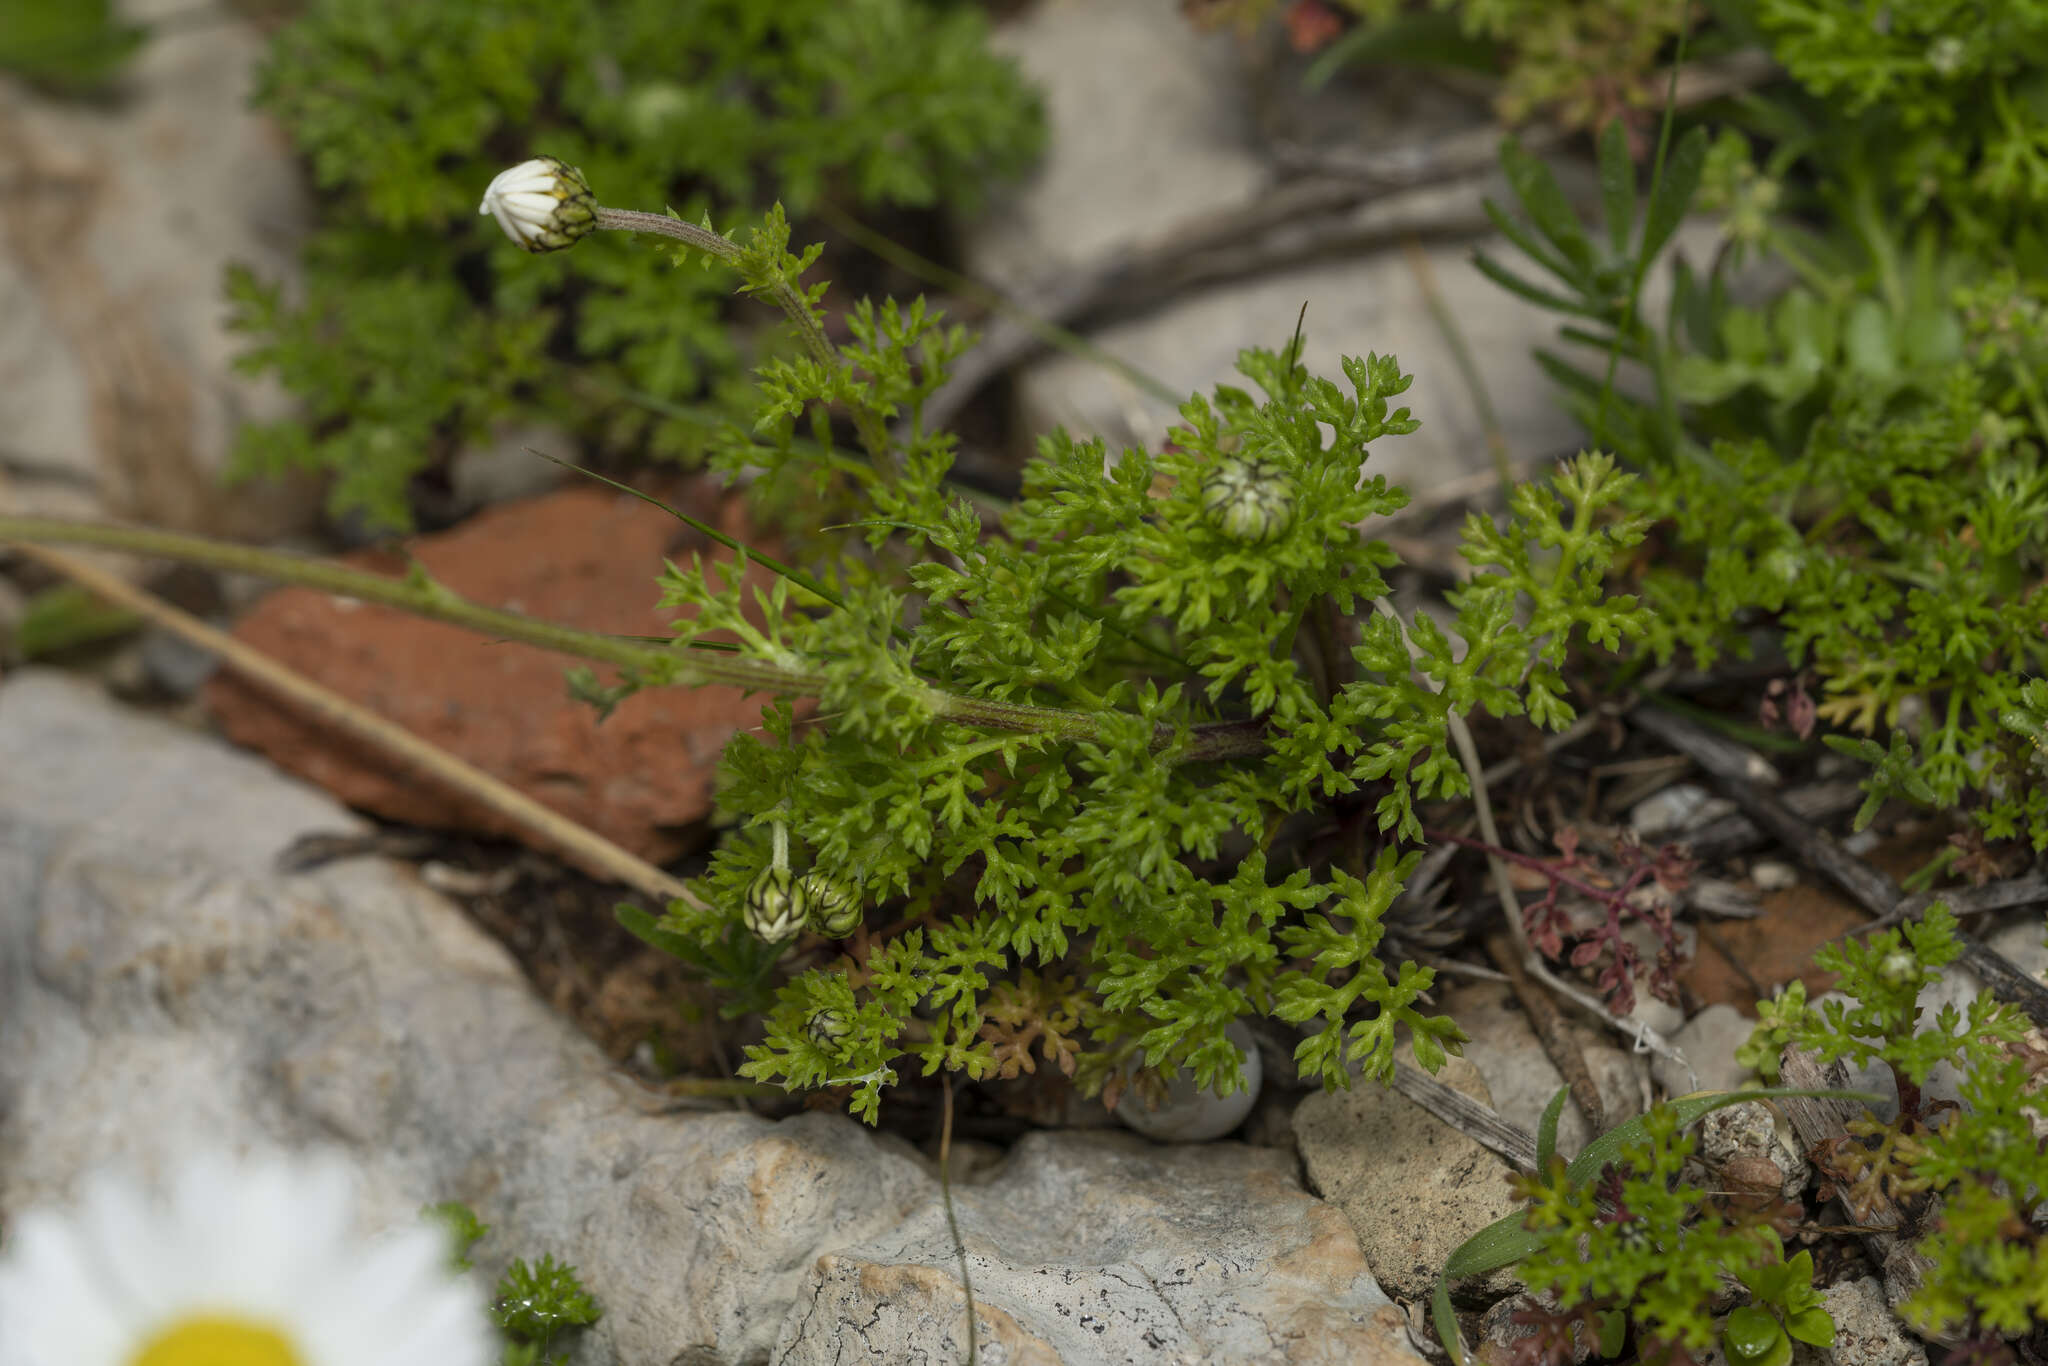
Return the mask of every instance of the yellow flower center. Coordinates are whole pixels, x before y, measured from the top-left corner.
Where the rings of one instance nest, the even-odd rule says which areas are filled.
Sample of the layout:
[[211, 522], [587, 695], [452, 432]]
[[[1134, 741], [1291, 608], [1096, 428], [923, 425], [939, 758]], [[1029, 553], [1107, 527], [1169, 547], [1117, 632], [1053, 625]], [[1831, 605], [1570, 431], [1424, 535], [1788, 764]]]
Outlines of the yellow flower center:
[[181, 1318], [146, 1341], [130, 1361], [129, 1366], [306, 1366], [306, 1360], [286, 1337], [272, 1327], [237, 1316], [203, 1315]]

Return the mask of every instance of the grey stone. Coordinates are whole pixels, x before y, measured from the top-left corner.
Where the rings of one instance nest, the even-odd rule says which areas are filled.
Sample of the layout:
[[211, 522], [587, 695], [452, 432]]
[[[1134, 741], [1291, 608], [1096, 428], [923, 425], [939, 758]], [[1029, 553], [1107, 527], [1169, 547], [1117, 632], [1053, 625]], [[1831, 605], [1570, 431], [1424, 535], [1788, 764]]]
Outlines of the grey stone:
[[1674, 783], [1640, 801], [1630, 810], [1629, 823], [1636, 833], [1646, 839], [1652, 839], [1699, 825], [1735, 811], [1734, 803], [1725, 798], [1717, 797], [1704, 787], [1694, 783]]
[[[150, 1170], [191, 1146], [339, 1146], [363, 1167], [371, 1222], [405, 1218], [427, 1201], [464, 1199], [494, 1228], [477, 1252], [484, 1270], [545, 1251], [576, 1265], [607, 1311], [578, 1351], [582, 1365], [761, 1362], [781, 1345], [790, 1360], [818, 1360], [863, 1328], [880, 1360], [951, 1359], [957, 1286], [930, 1165], [905, 1143], [839, 1115], [811, 1112], [779, 1123], [731, 1110], [694, 1109], [636, 1085], [535, 997], [512, 959], [449, 903], [395, 864], [363, 859], [284, 876], [272, 864], [298, 835], [359, 824], [330, 799], [209, 738], [124, 711], [83, 683], [31, 669], [0, 682], [0, 1208], [59, 1200], [89, 1167], [120, 1157]], [[1159, 1148], [1134, 1137], [1047, 1134], [958, 1191], [991, 1343], [1015, 1325], [1013, 1361], [1102, 1361], [1091, 1343], [1161, 1341], [1165, 1358], [1289, 1361], [1407, 1358], [1406, 1338], [1338, 1212], [1302, 1191], [1285, 1153], [1239, 1147]]]
[[[1982, 936], [1984, 943], [2037, 980], [2048, 984], [2048, 945], [2044, 945], [2043, 920], [2036, 912], [2021, 912], [2008, 916], [1997, 928]], [[1946, 1004], [1966, 1016], [1969, 1002], [1985, 989], [1982, 981], [1960, 963], [1951, 965], [1923, 988], [1917, 1000], [1923, 1022], [1929, 1020]], [[1869, 1108], [1880, 1121], [1889, 1122], [1899, 1114], [1897, 1084], [1887, 1064], [1875, 1058], [1859, 1067], [1843, 1062], [1847, 1087], [1875, 1093], [1884, 1099]], [[1959, 1078], [1953, 1065], [1943, 1063], [1935, 1065], [1921, 1089], [1924, 1102], [1961, 1101]], [[1853, 1009], [1853, 999], [1837, 990], [1817, 996], [1809, 1005], [1817, 1011], [1829, 1002], [1840, 1002]]]
[[[1812, 1177], [1812, 1168], [1789, 1126], [1768, 1103], [1752, 1102], [1711, 1111], [1698, 1122], [1696, 1156], [1712, 1177], [1727, 1174], [1751, 1189], [1760, 1189], [1762, 1184], [1754, 1179], [1757, 1168], [1747, 1164], [1767, 1162], [1778, 1171], [1779, 1195], [1787, 1199], [1797, 1198]], [[1717, 1181], [1712, 1188], [1722, 1188], [1730, 1183]]]
[[[1471, 1035], [1463, 1054], [1478, 1068], [1492, 1097], [1493, 1108], [1505, 1118], [1533, 1132], [1553, 1095], [1565, 1084], [1506, 985], [1486, 982], [1460, 985], [1445, 992], [1442, 1009]], [[1578, 1042], [1610, 1127], [1642, 1113], [1648, 1102], [1649, 1074], [1646, 1056], [1633, 1054], [1609, 1041], [1611, 1037], [1574, 1022], [1567, 1026]], [[1557, 1151], [1569, 1160], [1593, 1135], [1582, 1113], [1568, 1101], [1560, 1117]]]
[[[1667, 1038], [1673, 1034], [1685, 1023], [1686, 1017], [1682, 1008], [1652, 996], [1638, 977], [1635, 999], [1632, 1008], [1624, 1018], [1632, 1024], [1644, 1026]], [[1653, 935], [1646, 945], [1637, 945], [1646, 962], [1655, 962], [1657, 941], [1648, 926], [1643, 926], [1644, 931]]]
[[1272, 179], [1248, 111], [1243, 62], [1229, 33], [1199, 34], [1174, 7], [1151, 0], [1042, 0], [995, 34], [993, 46], [1011, 56], [1043, 94], [1049, 131], [1047, 154], [1031, 176], [993, 202], [967, 233], [968, 260], [975, 274], [1030, 305], [1032, 288], [1063, 272], [1166, 236], [1184, 221], [1251, 202]]
[[150, 628], [142, 634], [139, 649], [141, 662], [150, 680], [171, 697], [180, 699], [192, 696], [219, 667], [219, 658], [213, 653], [164, 628]]
[[[1085, 1136], [1031, 1134], [983, 1184], [956, 1186], [952, 1197], [974, 1289], [979, 1357], [988, 1363], [1212, 1360], [1236, 1362], [1351, 1361], [1419, 1366], [1397, 1310], [1376, 1285], [1343, 1214], [1301, 1192], [1287, 1154], [1229, 1144], [1161, 1150], [1134, 1136], [1106, 1132]], [[772, 1359], [793, 1366], [849, 1359], [906, 1360], [900, 1345], [915, 1342], [932, 1362], [966, 1360], [966, 1307], [943, 1209], [935, 1198], [885, 1235], [835, 1248], [816, 1259], [801, 1305], [787, 1319]]]
[[[1983, 936], [1985, 944], [2038, 983], [2048, 984], [2048, 948], [2043, 917], [2037, 912], [2023, 912], [2005, 917], [1997, 927]], [[1918, 999], [1922, 1021], [1931, 1021], [1944, 1006], [1952, 1006], [1966, 1018], [1969, 1004], [1985, 989], [1984, 981], [1959, 962], [1945, 969], [1940, 977], [1923, 988]], [[1934, 1069], [1921, 1091], [1927, 1101], [1960, 1100], [1959, 1079], [1953, 1066], [1943, 1063]]]
[[1176, 1077], [1165, 1100], [1155, 1108], [1148, 1108], [1140, 1098], [1127, 1092], [1112, 1113], [1119, 1122], [1135, 1132], [1158, 1141], [1196, 1143], [1218, 1139], [1237, 1129], [1251, 1112], [1260, 1094], [1263, 1077], [1262, 1057], [1250, 1030], [1241, 1023], [1230, 1026], [1226, 1034], [1242, 1053], [1240, 1088], [1224, 1096], [1198, 1087], [1192, 1075], [1184, 1070]]
[[1720, 1091], [1735, 1090], [1752, 1076], [1751, 1070], [1735, 1061], [1735, 1050], [1747, 1041], [1756, 1021], [1730, 1005], [1717, 1003], [1704, 1008], [1668, 1037], [1693, 1068], [1692, 1076], [1667, 1058], [1657, 1057], [1651, 1061], [1652, 1077], [1666, 1098], [1686, 1094], [1694, 1090]]
[[464, 512], [489, 504], [513, 501], [543, 494], [569, 478], [567, 472], [534, 452], [572, 460], [577, 452], [572, 438], [558, 428], [531, 426], [496, 430], [488, 442], [460, 450], [450, 462], [449, 479], [456, 506]]
[[[1278, 350], [1288, 344], [1305, 301], [1304, 363], [1311, 373], [1331, 377], [1349, 394], [1339, 358], [1393, 353], [1414, 383], [1389, 406], [1409, 408], [1422, 425], [1416, 432], [1374, 442], [1363, 469], [1413, 493], [1489, 467], [1485, 432], [1449, 345], [1431, 316], [1411, 263], [1400, 251], [1391, 251], [1300, 267], [1199, 291], [1153, 313], [1093, 332], [1089, 340], [1180, 394], [1208, 392], [1221, 383], [1251, 387], [1234, 369], [1239, 352], [1254, 345]], [[1571, 452], [1582, 439], [1578, 426], [1556, 402], [1554, 387], [1530, 354], [1532, 345], [1553, 343], [1554, 320], [1496, 286], [1472, 268], [1464, 245], [1425, 247], [1441, 295], [1484, 378], [1513, 460]], [[1031, 434], [1063, 427], [1078, 435], [1099, 435], [1112, 444], [1155, 447], [1179, 419], [1176, 408], [1091, 360], [1062, 354], [1027, 365], [1017, 380], [1018, 424]]]
[[[1173, 7], [1146, 0], [1046, 0], [1000, 31], [997, 39], [1043, 91], [1051, 137], [1041, 168], [963, 229], [969, 268], [1026, 306], [1074, 273], [1122, 256], [1144, 256], [1191, 228], [1251, 206], [1275, 184], [1274, 162], [1259, 140], [1256, 58], [1227, 33], [1198, 34]], [[1424, 423], [1416, 434], [1379, 443], [1366, 470], [1414, 490], [1478, 469], [1486, 462], [1484, 437], [1452, 353], [1431, 317], [1412, 265], [1395, 244], [1411, 233], [1440, 234], [1446, 223], [1484, 231], [1483, 185], [1471, 183], [1397, 196], [1397, 204], [1364, 204], [1344, 227], [1349, 236], [1393, 250], [1298, 267], [1183, 294], [1162, 309], [1094, 331], [1089, 339], [1181, 395], [1238, 382], [1233, 363], [1244, 346], [1284, 346], [1307, 300], [1305, 359], [1312, 371], [1341, 378], [1339, 356], [1394, 352], [1417, 380], [1402, 399]], [[1580, 439], [1529, 354], [1531, 341], [1554, 342], [1554, 322], [1478, 275], [1464, 245], [1438, 244], [1424, 249], [1446, 308], [1457, 319], [1502, 419], [1512, 457], [1566, 451]], [[1155, 445], [1177, 419], [1176, 408], [1088, 360], [1054, 355], [1022, 368], [1016, 388], [1018, 426], [1027, 438], [1057, 428], [1118, 443]], [[1443, 111], [1420, 112], [1400, 93], [1352, 83], [1319, 93], [1317, 103], [1343, 102], [1350, 126], [1383, 126], [1420, 143], [1442, 134]], [[1475, 127], [1488, 122], [1483, 108], [1464, 110]]]
[[[1173, 7], [1150, 0], [1043, 0], [1001, 31], [998, 40], [1043, 91], [1052, 138], [1041, 168], [962, 229], [969, 269], [1031, 309], [1083, 273], [1133, 260], [1160, 260], [1196, 241], [1214, 244], [1201, 259], [1175, 256], [1191, 278], [1223, 281], [1184, 288], [1145, 312], [1090, 329], [1088, 341], [1162, 384], [1176, 397], [1167, 401], [1093, 359], [1053, 354], [1021, 367], [1015, 379], [1017, 447], [1056, 427], [1112, 445], [1156, 446], [1177, 420], [1178, 396], [1243, 382], [1234, 364], [1246, 346], [1284, 347], [1306, 302], [1304, 363], [1341, 383], [1340, 356], [1395, 355], [1415, 382], [1399, 399], [1423, 425], [1413, 434], [1376, 443], [1365, 469], [1415, 493], [1491, 468], [1486, 437], [1455, 349], [1429, 303], [1432, 292], [1463, 342], [1498, 417], [1510, 460], [1571, 454], [1585, 439], [1531, 353], [1540, 344], [1597, 369], [1604, 359], [1559, 343], [1558, 318], [1489, 281], [1470, 261], [1474, 246], [1510, 263], [1516, 252], [1490, 228], [1483, 202], [1512, 200], [1497, 172], [1375, 196], [1304, 227], [1245, 213], [1274, 191], [1278, 161], [1263, 139], [1300, 140], [1311, 123], [1406, 169], [1429, 164], [1448, 139], [1493, 138], [1491, 114], [1477, 101], [1418, 99], [1412, 84], [1395, 79], [1341, 81], [1288, 111], [1261, 93], [1300, 74], [1222, 33], [1199, 35]], [[1552, 156], [1569, 191], [1590, 202], [1593, 177], [1584, 160]], [[1680, 229], [1681, 248], [1696, 262], [1715, 249], [1712, 226], [1698, 221]], [[1669, 271], [1646, 281], [1645, 309], [1660, 317]], [[1244, 255], [1273, 268], [1238, 276]]]
[[1830, 1348], [1811, 1350], [1811, 1356], [1831, 1361], [1836, 1366], [1926, 1366], [1928, 1358], [1924, 1345], [1910, 1335], [1888, 1307], [1883, 1286], [1875, 1276], [1833, 1285], [1823, 1292], [1824, 1306], [1836, 1325], [1835, 1340]]
[[[1295, 1112], [1296, 1137], [1311, 1186], [1349, 1216], [1373, 1273], [1385, 1290], [1407, 1301], [1428, 1297], [1450, 1254], [1464, 1241], [1519, 1208], [1506, 1181], [1511, 1169], [1501, 1158], [1396, 1092], [1362, 1080], [1344, 1092], [1323, 1092], [1306, 1097]], [[1438, 1078], [1481, 1103], [1491, 1103], [1485, 1083], [1471, 1063], [1453, 1057]], [[1509, 1268], [1461, 1286], [1460, 1291], [1498, 1297], [1518, 1285]]]
[[[1512, 1349], [1518, 1341], [1535, 1336], [1538, 1330], [1535, 1325], [1514, 1322], [1516, 1313], [1540, 1308], [1556, 1311], [1559, 1301], [1554, 1292], [1546, 1292], [1540, 1296], [1517, 1294], [1499, 1300], [1481, 1316], [1478, 1335], [1479, 1343], [1476, 1354], [1488, 1366], [1507, 1366], [1516, 1359]], [[1581, 1363], [1594, 1356], [1597, 1345], [1582, 1325], [1575, 1325], [1572, 1331], [1572, 1362]]]
[[1762, 915], [1762, 906], [1752, 894], [1735, 881], [1725, 879], [1695, 876], [1685, 890], [1684, 901], [1688, 909], [1724, 918], [1752, 919]]
[[1800, 880], [1799, 872], [1794, 866], [1781, 860], [1771, 859], [1760, 859], [1751, 866], [1749, 875], [1751, 880], [1761, 892], [1784, 891], [1798, 885]]
[[[119, 100], [91, 103], [55, 100], [0, 76], [0, 245], [0, 456], [11, 477], [0, 483], [0, 507], [50, 513], [146, 517], [151, 523], [237, 535], [264, 535], [286, 529], [317, 512], [317, 496], [305, 482], [223, 489], [219, 476], [238, 423], [287, 411], [281, 391], [233, 370], [232, 358], [247, 343], [229, 331], [220, 292], [224, 266], [243, 262], [267, 277], [292, 279], [309, 218], [308, 196], [283, 133], [246, 104], [264, 39], [254, 24], [223, 14], [209, 22], [158, 27], [123, 74]], [[117, 8], [143, 23], [182, 8], [178, 0], [131, 0]]]

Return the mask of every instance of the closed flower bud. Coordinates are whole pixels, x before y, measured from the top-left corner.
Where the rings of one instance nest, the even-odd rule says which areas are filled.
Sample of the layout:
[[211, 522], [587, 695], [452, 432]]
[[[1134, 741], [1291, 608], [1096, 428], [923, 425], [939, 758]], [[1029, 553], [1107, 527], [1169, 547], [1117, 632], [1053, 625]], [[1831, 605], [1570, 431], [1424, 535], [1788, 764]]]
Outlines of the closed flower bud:
[[766, 943], [778, 943], [791, 938], [803, 927], [803, 902], [797, 893], [795, 879], [787, 869], [771, 867], [760, 874], [748, 890], [743, 907], [743, 921], [748, 931]]
[[865, 908], [855, 889], [820, 872], [812, 871], [798, 880], [798, 899], [805, 905], [809, 925], [819, 933], [832, 938], [843, 938], [851, 934], [862, 922]]
[[492, 215], [509, 238], [529, 252], [540, 253], [567, 248], [596, 227], [596, 200], [580, 171], [553, 157], [536, 157], [500, 173], [487, 187], [479, 212]]
[[1227, 537], [1249, 543], [1261, 542], [1283, 533], [1291, 523], [1294, 509], [1293, 489], [1287, 475], [1273, 462], [1256, 458], [1226, 458], [1212, 467], [1202, 479], [1200, 490], [1203, 511], [1209, 522]]
[[837, 1053], [839, 1045], [852, 1034], [852, 1024], [844, 1012], [829, 1008], [817, 1010], [809, 1019], [806, 1032], [811, 1041], [825, 1051]]

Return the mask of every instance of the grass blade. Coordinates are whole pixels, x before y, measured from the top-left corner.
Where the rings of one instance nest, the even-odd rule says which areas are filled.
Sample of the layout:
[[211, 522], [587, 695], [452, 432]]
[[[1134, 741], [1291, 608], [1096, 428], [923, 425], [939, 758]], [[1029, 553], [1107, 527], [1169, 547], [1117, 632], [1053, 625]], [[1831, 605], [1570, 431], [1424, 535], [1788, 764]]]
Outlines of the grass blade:
[[1700, 183], [1708, 148], [1708, 132], [1701, 126], [1692, 130], [1679, 140], [1651, 193], [1644, 220], [1643, 235], [1639, 248], [1638, 276], [1644, 272], [1676, 230]]
[[1629, 154], [1627, 134], [1622, 119], [1614, 118], [1609, 120], [1600, 137], [1598, 147], [1599, 182], [1608, 237], [1615, 257], [1625, 257], [1635, 222], [1636, 206], [1635, 166]]

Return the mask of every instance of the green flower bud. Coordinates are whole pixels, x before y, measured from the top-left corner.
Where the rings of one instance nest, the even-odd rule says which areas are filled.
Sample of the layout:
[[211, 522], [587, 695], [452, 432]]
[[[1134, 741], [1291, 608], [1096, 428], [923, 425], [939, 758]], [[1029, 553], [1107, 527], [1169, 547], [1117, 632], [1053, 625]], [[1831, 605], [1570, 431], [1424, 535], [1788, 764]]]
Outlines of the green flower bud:
[[763, 871], [748, 889], [743, 908], [743, 920], [749, 932], [767, 943], [778, 943], [793, 937], [803, 926], [804, 907], [792, 875], [786, 868], [771, 867]]
[[855, 888], [815, 870], [804, 875], [798, 882], [797, 893], [806, 910], [809, 925], [819, 933], [832, 938], [843, 938], [850, 935], [863, 922], [864, 905]]
[[1199, 489], [1206, 519], [1227, 537], [1249, 543], [1263, 542], [1283, 533], [1292, 522], [1295, 496], [1289, 479], [1276, 463], [1259, 458], [1232, 458], [1221, 460], [1204, 475]]
[[839, 1046], [852, 1034], [852, 1023], [845, 1013], [835, 1009], [825, 1008], [814, 1013], [808, 1021], [806, 1032], [811, 1041], [826, 1052], [837, 1053]]
[[493, 216], [509, 238], [529, 252], [540, 253], [566, 248], [596, 228], [596, 200], [580, 171], [553, 157], [536, 157], [498, 174], [487, 188], [479, 212]]

